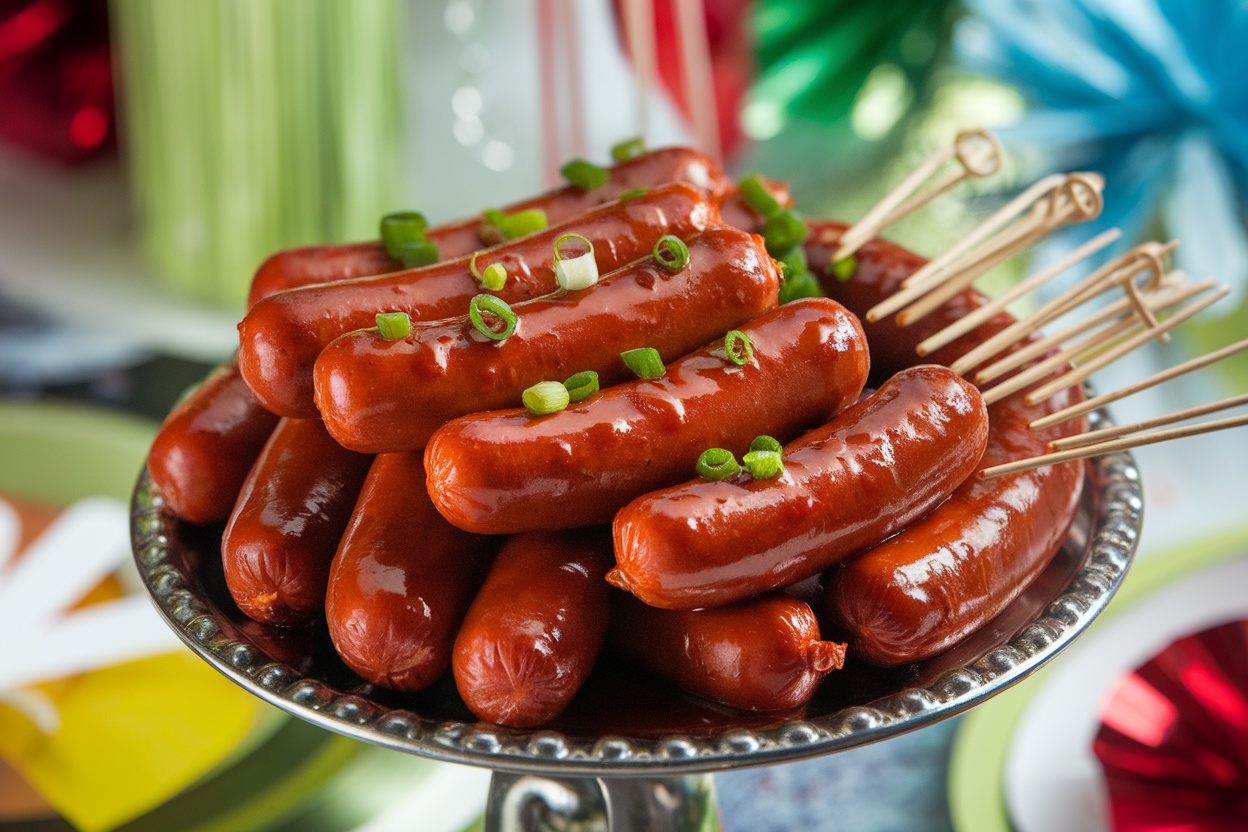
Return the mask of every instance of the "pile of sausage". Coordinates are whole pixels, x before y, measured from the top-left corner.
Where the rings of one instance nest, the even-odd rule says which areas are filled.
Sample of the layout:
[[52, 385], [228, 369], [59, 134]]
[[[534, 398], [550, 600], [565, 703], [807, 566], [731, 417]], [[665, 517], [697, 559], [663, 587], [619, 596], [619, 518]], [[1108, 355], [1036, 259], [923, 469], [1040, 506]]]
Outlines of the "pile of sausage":
[[[859, 318], [924, 261], [883, 240], [862, 247], [851, 279], [834, 277], [829, 260], [843, 226], [812, 221], [804, 252], [826, 295], [778, 305], [783, 273], [758, 236], [763, 220], [708, 158], [688, 149], [664, 149], [618, 163], [596, 187], [569, 186], [506, 209], [545, 211], [548, 227], [500, 244], [481, 216], [427, 230], [441, 260], [406, 270], [378, 242], [291, 250], [272, 256], [255, 277], [237, 359], [221, 367], [170, 414], [152, 447], [148, 469], [168, 511], [194, 524], [225, 523], [221, 550], [228, 588], [243, 613], [267, 625], [305, 626], [325, 618], [334, 646], [348, 667], [372, 683], [400, 691], [420, 691], [450, 672], [463, 702], [483, 721], [525, 728], [550, 722], [568, 705], [600, 656], [629, 655], [692, 693], [735, 708], [767, 712], [798, 708], [846, 658], [846, 643], [822, 638], [821, 627], [845, 638], [851, 659], [892, 666], [943, 652], [1001, 611], [1039, 574], [1061, 545], [1079, 500], [1084, 468], [1074, 462], [983, 481], [972, 475], [979, 467], [1037, 454], [1049, 440], [1079, 425], [1033, 433], [1027, 422], [1068, 404], [1075, 391], [1031, 408], [1017, 395], [986, 409], [977, 389], [942, 366], [1009, 322], [1002, 315], [916, 367], [914, 345], [980, 303], [970, 290], [918, 325], [861, 324]], [[475, 275], [492, 262], [506, 267], [507, 283], [492, 293], [511, 305], [519, 323], [506, 339], [483, 338], [467, 316], [471, 298], [486, 291]], [[742, 459], [758, 436], [783, 445], [778, 473], [706, 479], [694, 473], [700, 454], [714, 447]], [[519, 405], [527, 387], [591, 370], [602, 389], [558, 412], [535, 417]], [[590, 241], [601, 277], [590, 289], [557, 290], [552, 246], [568, 232]], [[666, 368], [658, 379], [633, 377], [619, 355], [638, 348], [656, 349]], [[674, 270], [651, 254], [664, 234], [686, 241], [688, 261]], [[377, 313], [398, 311], [412, 321], [407, 337], [384, 338], [374, 324]], [[729, 355], [724, 335], [732, 330], [750, 345], [744, 359]]]

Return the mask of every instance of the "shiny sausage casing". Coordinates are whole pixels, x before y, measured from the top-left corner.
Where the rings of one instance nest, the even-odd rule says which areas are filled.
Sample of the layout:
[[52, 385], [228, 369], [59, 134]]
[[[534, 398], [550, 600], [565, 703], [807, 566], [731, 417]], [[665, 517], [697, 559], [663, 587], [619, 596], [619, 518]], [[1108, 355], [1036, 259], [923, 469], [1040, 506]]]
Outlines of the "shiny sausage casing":
[[456, 638], [452, 670], [459, 693], [472, 712], [484, 721], [519, 728], [542, 725], [560, 714], [587, 678], [605, 639], [610, 619], [610, 589], [603, 579], [612, 562], [610, 534], [605, 527], [561, 532], [539, 532], [513, 536], [503, 545]]
[[[586, 190], [571, 185], [504, 207], [505, 213], [536, 209], [544, 211], [549, 224], [557, 224], [617, 198], [627, 191], [678, 182], [692, 186], [709, 199], [716, 202], [729, 190], [730, 184], [716, 164], [705, 155], [693, 149], [677, 147], [657, 149], [609, 168], [606, 182], [597, 188]], [[289, 249], [272, 255], [260, 266], [252, 282], [248, 306], [275, 292], [302, 286], [398, 271], [403, 266], [387, 254], [380, 240], [346, 244], [310, 246]], [[438, 246], [440, 260], [452, 260], [492, 244], [482, 238], [483, 217], [478, 215], [429, 228], [426, 235]]]
[[317, 404], [331, 433], [341, 444], [366, 453], [422, 449], [436, 429], [452, 418], [475, 412], [516, 405], [525, 389], [542, 380], [562, 380], [582, 370], [596, 371], [604, 388], [632, 377], [619, 353], [635, 348], [652, 347], [668, 362], [776, 306], [780, 273], [757, 237], [734, 229], [716, 228], [688, 241], [689, 263], [677, 272], [668, 272], [650, 257], [603, 277], [596, 286], [514, 305], [519, 322], [514, 334], [502, 341], [489, 341], [464, 317], [414, 324], [408, 338], [388, 341], [369, 329], [340, 337], [322, 352], [315, 365]]
[[419, 454], [388, 454], [375, 457], [331, 567], [326, 602], [326, 615], [330, 636], [341, 659], [363, 678], [392, 690], [417, 691], [435, 682], [450, 666], [452, 647], [460, 624], [483, 578], [496, 545], [492, 539], [464, 532], [450, 525], [436, 512], [426, 493], [424, 468]]
[[261, 406], [239, 373], [236, 359], [231, 359], [217, 368], [167, 416], [153, 442], [147, 463], [151, 477], [161, 494], [165, 507], [176, 516], [193, 523], [204, 524], [223, 522], [229, 518], [248, 472], [278, 422], [278, 417]]
[[785, 443], [857, 400], [868, 373], [867, 346], [857, 319], [838, 304], [825, 298], [811, 298], [788, 304], [739, 327], [753, 342], [753, 360], [739, 367], [725, 358], [723, 337], [673, 363], [660, 379], [631, 381], [606, 389], [585, 401], [549, 416], [533, 417], [523, 409], [474, 414], [450, 421], [436, 432], [425, 450], [430, 494], [441, 513], [459, 527], [486, 534], [575, 527], [610, 522], [616, 510], [646, 492], [685, 481], [693, 474], [698, 456], [708, 447], [724, 447], [741, 457], [757, 435], [766, 433]]
[[770, 594], [711, 609], [667, 610], [653, 608], [624, 593], [616, 595], [610, 639], [620, 650], [694, 694], [739, 709], [757, 711], [783, 711], [799, 707], [809, 700], [826, 674], [843, 666], [846, 645], [822, 640], [815, 614], [806, 602], [781, 594]]
[[716, 482], [696, 481], [643, 496], [619, 511], [614, 522], [617, 565], [608, 580], [653, 606], [678, 610], [715, 606], [799, 582], [899, 531], [943, 500], [976, 469], [987, 441], [987, 416], [978, 390], [945, 368], [924, 365], [900, 372], [867, 398], [783, 448], [784, 472], [776, 479], [752, 480], [745, 475]]
[[323, 614], [329, 568], [372, 458], [345, 449], [334, 442], [318, 420], [282, 419], [274, 431], [248, 475], [222, 539], [222, 554], [226, 583], [236, 603], [245, 614], [262, 623], [293, 626], [311, 623]]
[[[264, 407], [285, 416], [308, 418], [317, 415], [313, 395], [312, 367], [319, 353], [332, 339], [351, 331], [375, 326], [375, 315], [380, 312], [406, 312], [415, 320], [430, 320], [466, 314], [471, 298], [484, 291], [470, 272], [470, 259], [466, 257], [421, 268], [281, 292], [257, 303], [239, 324], [240, 342], [239, 362], [243, 375]], [[483, 252], [476, 263], [480, 271], [494, 263], [503, 263], [509, 276], [503, 289], [492, 293], [511, 304], [549, 294], [557, 288], [554, 270], [553, 242], [565, 233], [576, 232], [592, 241], [601, 272], [611, 271], [649, 254], [657, 240], [666, 233], [687, 238], [709, 227], [718, 219], [715, 207], [687, 185], [677, 184], [651, 190], [647, 195], [601, 207], [573, 219]]]
[[[1069, 462], [987, 480], [969, 479], [927, 516], [879, 546], [832, 570], [825, 576], [830, 613], [849, 633], [853, 651], [876, 664], [893, 665], [927, 658], [952, 646], [1005, 609], [1045, 568], [1062, 545], [1078, 505], [1084, 481], [1084, 464]], [[883, 240], [872, 240], [857, 252], [858, 270], [849, 282], [838, 281], [825, 269], [844, 226], [815, 222], [807, 246], [808, 260], [819, 274], [825, 290], [860, 315], [899, 289], [901, 281], [925, 262], [922, 258]], [[1077, 386], [1032, 407], [1025, 406], [1021, 392], [989, 407], [989, 440], [981, 467], [1043, 454], [1048, 441], [1083, 430], [1079, 419], [1039, 432], [1030, 431], [1028, 422], [1084, 399]], [[911, 327], [898, 327], [891, 316], [866, 327], [871, 342], [873, 361], [887, 372], [914, 362], [916, 344], [983, 304], [981, 295], [968, 289]], [[1014, 320], [1003, 313], [928, 357], [947, 364]]]

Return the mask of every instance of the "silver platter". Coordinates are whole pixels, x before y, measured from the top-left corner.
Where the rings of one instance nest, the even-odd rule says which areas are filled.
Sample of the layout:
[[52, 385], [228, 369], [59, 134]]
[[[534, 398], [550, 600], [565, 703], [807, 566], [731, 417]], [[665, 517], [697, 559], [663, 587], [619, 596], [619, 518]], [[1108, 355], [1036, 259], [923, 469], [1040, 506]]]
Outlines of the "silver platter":
[[221, 528], [196, 528], [162, 512], [162, 500], [145, 470], [138, 480], [132, 506], [132, 544], [139, 571], [162, 616], [194, 652], [245, 689], [286, 711], [332, 731], [392, 749], [506, 772], [571, 777], [661, 777], [776, 763], [840, 751], [908, 732], [960, 713], [1017, 683], [1055, 656], [1095, 619], [1120, 585], [1132, 560], [1141, 528], [1143, 503], [1138, 472], [1130, 455], [1117, 454], [1090, 461], [1084, 499], [1065, 546], [1047, 570], [1013, 605], [962, 645], [930, 660], [888, 670], [854, 666], [830, 676], [803, 713], [773, 718], [727, 713], [690, 699], [629, 669], [591, 682], [563, 718], [546, 730], [512, 730], [475, 721], [447, 683], [418, 694], [399, 695], [367, 685], [338, 661], [323, 629], [283, 631], [249, 622], [234, 606], [222, 580], [219, 553]]

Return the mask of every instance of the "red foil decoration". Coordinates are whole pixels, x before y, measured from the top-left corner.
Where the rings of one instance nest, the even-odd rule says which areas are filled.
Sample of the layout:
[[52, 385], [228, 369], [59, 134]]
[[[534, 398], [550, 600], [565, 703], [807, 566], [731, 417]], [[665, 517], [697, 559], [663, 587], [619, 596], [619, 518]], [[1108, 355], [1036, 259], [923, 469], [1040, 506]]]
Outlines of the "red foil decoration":
[[105, 0], [0, 0], [0, 140], [41, 156], [65, 163], [82, 163], [114, 148], [113, 82]]
[[1241, 832], [1248, 829], [1248, 621], [1233, 621], [1178, 640], [1121, 681], [1110, 694], [1093, 748], [1102, 766], [1110, 798], [1113, 829], [1123, 832]]

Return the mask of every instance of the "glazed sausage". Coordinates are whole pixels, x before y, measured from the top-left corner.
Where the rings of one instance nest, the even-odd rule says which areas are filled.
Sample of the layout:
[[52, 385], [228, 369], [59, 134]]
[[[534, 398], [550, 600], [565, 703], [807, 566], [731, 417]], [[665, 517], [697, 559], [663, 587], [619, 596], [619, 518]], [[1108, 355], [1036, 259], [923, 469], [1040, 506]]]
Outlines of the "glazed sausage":
[[455, 640], [452, 670], [459, 694], [475, 715], [485, 721], [517, 728], [532, 727], [548, 722], [562, 712], [587, 677], [605, 640], [610, 618], [610, 590], [603, 578], [612, 561], [610, 534], [606, 528], [561, 532], [542, 532], [513, 536], [503, 545]]
[[815, 614], [807, 603], [782, 594], [770, 594], [710, 609], [680, 611], [655, 609], [622, 592], [615, 599], [610, 641], [622, 651], [689, 692], [735, 708], [754, 711], [785, 711], [805, 705], [828, 672], [842, 668], [847, 645], [822, 640]]
[[240, 375], [236, 359], [231, 359], [217, 368], [167, 416], [152, 444], [147, 464], [153, 482], [160, 491], [165, 507], [175, 516], [196, 524], [219, 523], [228, 519], [248, 472], [279, 419], [260, 405]]
[[987, 440], [987, 414], [978, 390], [945, 368], [924, 365], [900, 372], [869, 397], [783, 448], [783, 472], [777, 479], [698, 481], [644, 495], [621, 510], [613, 523], [617, 564], [607, 580], [653, 606], [677, 610], [716, 606], [801, 581], [903, 529], [943, 500], [977, 468]]
[[426, 496], [424, 466], [419, 454], [388, 454], [375, 457], [331, 567], [326, 602], [326, 615], [331, 639], [342, 660], [363, 678], [392, 690], [419, 691], [436, 681], [450, 666], [452, 648], [458, 628], [486, 572], [495, 541], [459, 530], [442, 519]]
[[[716, 202], [728, 191], [730, 184], [713, 160], [696, 150], [678, 147], [657, 149], [609, 168], [607, 181], [602, 185], [587, 191], [571, 185], [504, 207], [505, 213], [534, 209], [544, 210], [549, 224], [557, 224], [611, 201], [628, 191], [679, 182], [692, 186], [710, 200]], [[402, 265], [389, 256], [379, 240], [348, 244], [299, 247], [274, 254], [261, 265], [252, 282], [248, 306], [271, 294], [290, 288], [397, 271]], [[483, 236], [484, 219], [479, 215], [427, 229], [427, 235], [438, 247], [440, 260], [452, 260], [497, 242]]]
[[[970, 478], [945, 502], [920, 521], [874, 549], [830, 571], [825, 578], [830, 613], [849, 633], [853, 651], [876, 664], [890, 665], [923, 659], [949, 648], [1006, 608], [1045, 568], [1062, 545], [1078, 504], [1084, 480], [1084, 464], [1072, 462], [982, 481]], [[899, 289], [900, 282], [925, 261], [883, 240], [872, 240], [857, 253], [858, 269], [851, 281], [840, 283], [825, 269], [843, 226], [815, 223], [806, 249], [826, 291], [860, 314]], [[1077, 386], [1031, 408], [1024, 405], [1022, 392], [989, 408], [989, 440], [982, 466], [1038, 455], [1050, 440], [1083, 430], [1078, 420], [1036, 433], [1027, 423], [1083, 399]], [[914, 362], [916, 344], [984, 303], [981, 295], [968, 289], [912, 327], [898, 328], [890, 317], [866, 326], [872, 347], [872, 359], [890, 370]], [[947, 364], [1014, 321], [1004, 312], [930, 357]]]
[[[351, 331], [373, 326], [377, 312], [406, 311], [414, 320], [430, 320], [466, 314], [471, 298], [484, 290], [470, 272], [470, 259], [466, 257], [422, 268], [282, 292], [256, 303], [240, 324], [240, 369], [262, 405], [281, 415], [303, 418], [314, 417], [312, 369], [317, 356], [334, 338]], [[511, 304], [551, 293], [557, 288], [553, 259], [553, 242], [567, 232], [577, 232], [592, 241], [600, 271], [611, 271], [647, 255], [664, 233], [687, 238], [709, 227], [718, 217], [714, 207], [689, 186], [677, 184], [655, 189], [642, 197], [608, 204], [576, 218], [487, 251], [478, 260], [479, 271], [496, 262], [504, 264], [509, 275], [504, 288], [494, 294]]]
[[475, 330], [467, 317], [414, 324], [408, 338], [390, 341], [367, 329], [337, 339], [319, 355], [315, 368], [317, 404], [332, 435], [343, 445], [366, 453], [422, 449], [435, 430], [455, 416], [517, 404], [524, 390], [543, 379], [563, 379], [586, 369], [597, 372], [604, 387], [632, 376], [619, 357], [624, 350], [652, 346], [668, 362], [776, 306], [780, 273], [757, 237], [732, 229], [719, 227], [689, 241], [689, 264], [671, 273], [648, 258], [603, 277], [596, 286], [514, 305], [519, 324], [512, 336], [492, 342]]
[[226, 583], [236, 603], [245, 614], [261, 623], [296, 626], [311, 623], [324, 613], [327, 580], [332, 560], [372, 458], [344, 449], [332, 440], [319, 420], [281, 420], [251, 469], [223, 535], [222, 554]]
[[442, 515], [462, 528], [487, 534], [565, 528], [610, 522], [616, 510], [642, 494], [689, 479], [700, 454], [709, 447], [725, 447], [741, 457], [757, 435], [766, 433], [784, 443], [856, 401], [868, 373], [867, 346], [856, 318], [835, 302], [821, 298], [790, 303], [739, 328], [753, 343], [753, 359], [740, 367], [725, 358], [723, 337], [670, 365], [662, 379], [631, 381], [608, 389], [559, 413], [537, 418], [522, 409], [469, 415], [449, 422], [435, 433], [426, 450], [430, 494]]

